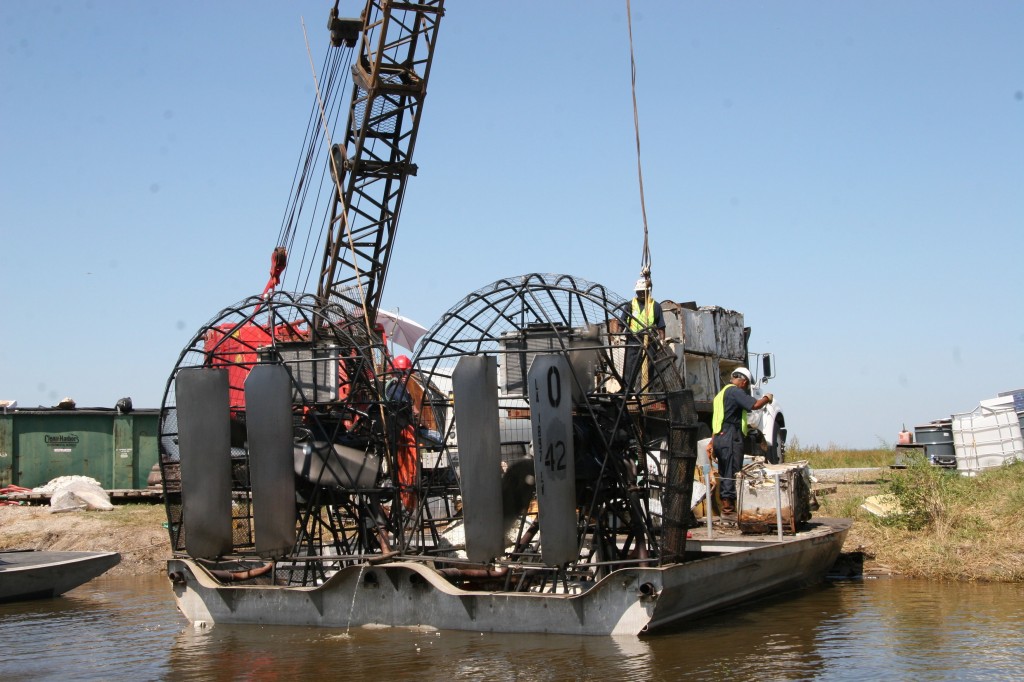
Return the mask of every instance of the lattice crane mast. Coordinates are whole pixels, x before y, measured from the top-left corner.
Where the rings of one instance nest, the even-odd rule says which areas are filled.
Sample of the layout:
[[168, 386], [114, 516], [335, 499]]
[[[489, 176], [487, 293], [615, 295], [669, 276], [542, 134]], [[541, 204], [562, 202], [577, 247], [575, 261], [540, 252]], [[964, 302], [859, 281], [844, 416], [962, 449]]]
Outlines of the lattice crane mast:
[[[352, 92], [344, 140], [332, 143], [330, 161], [334, 187], [317, 290], [318, 298], [362, 311], [371, 325], [375, 319], [387, 274], [408, 177], [417, 174], [412, 159], [433, 56], [438, 25], [444, 13], [443, 0], [420, 0], [412, 2], [368, 0], [362, 15], [357, 56], [352, 66]], [[352, 21], [338, 18], [336, 4], [329, 23], [335, 47], [351, 37]]]

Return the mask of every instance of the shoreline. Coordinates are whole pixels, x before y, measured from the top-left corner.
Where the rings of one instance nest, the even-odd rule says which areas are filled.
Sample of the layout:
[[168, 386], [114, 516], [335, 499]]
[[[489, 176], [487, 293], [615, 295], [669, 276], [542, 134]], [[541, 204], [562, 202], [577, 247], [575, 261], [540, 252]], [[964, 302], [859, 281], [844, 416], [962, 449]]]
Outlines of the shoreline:
[[[960, 517], [954, 514], [937, 530], [906, 530], [879, 521], [861, 507], [865, 499], [883, 491], [883, 484], [892, 473], [886, 468], [825, 468], [813, 470], [815, 493], [820, 506], [813, 516], [850, 518], [854, 521], [839, 558], [829, 575], [835, 578], [879, 577], [889, 576], [931, 580], [994, 582], [1024, 582], [1024, 573], [1019, 568], [1021, 555], [1014, 527], [1022, 524], [1007, 516], [1003, 507], [979, 509], [976, 503], [963, 510], [970, 517], [990, 520], [965, 539], [952, 523]], [[163, 574], [171, 553], [165, 506], [161, 499], [144, 502], [115, 501], [112, 511], [78, 511], [52, 512], [46, 503], [0, 506], [0, 549], [21, 549], [79, 551], [119, 551], [122, 561], [106, 574], [117, 577]]]

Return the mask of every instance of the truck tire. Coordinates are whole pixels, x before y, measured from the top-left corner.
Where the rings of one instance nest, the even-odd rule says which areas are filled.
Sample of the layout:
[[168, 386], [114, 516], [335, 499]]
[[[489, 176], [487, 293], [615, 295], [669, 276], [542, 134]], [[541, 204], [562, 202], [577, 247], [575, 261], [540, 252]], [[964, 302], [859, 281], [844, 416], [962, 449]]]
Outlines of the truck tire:
[[772, 443], [768, 445], [766, 458], [770, 464], [779, 464], [785, 462], [785, 451], [786, 429], [777, 423], [773, 427], [773, 432]]

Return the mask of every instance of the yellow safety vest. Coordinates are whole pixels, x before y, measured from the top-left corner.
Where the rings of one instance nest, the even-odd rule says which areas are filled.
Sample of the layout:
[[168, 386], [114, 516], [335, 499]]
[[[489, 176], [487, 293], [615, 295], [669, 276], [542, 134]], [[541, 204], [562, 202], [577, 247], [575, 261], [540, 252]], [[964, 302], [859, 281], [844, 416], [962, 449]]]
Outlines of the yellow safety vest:
[[[743, 390], [731, 383], [724, 386], [714, 399], [713, 404], [712, 429], [713, 433], [717, 434], [721, 432], [724, 421], [724, 398], [726, 391], [730, 388]], [[744, 436], [748, 435], [748, 412], [743, 409], [741, 420], [741, 429]]]
[[655, 321], [654, 317], [654, 304], [652, 299], [649, 295], [646, 300], [644, 309], [641, 310], [635, 297], [632, 300], [631, 311], [632, 315], [629, 326], [631, 332], [638, 332], [644, 329], [652, 327]]

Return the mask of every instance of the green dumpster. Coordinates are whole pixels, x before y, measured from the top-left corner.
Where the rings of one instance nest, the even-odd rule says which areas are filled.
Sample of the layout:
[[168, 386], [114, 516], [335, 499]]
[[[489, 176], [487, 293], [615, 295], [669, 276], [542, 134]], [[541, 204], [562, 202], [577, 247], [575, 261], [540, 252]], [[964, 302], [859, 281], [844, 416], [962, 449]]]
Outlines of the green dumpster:
[[137, 409], [129, 412], [100, 408], [67, 409], [51, 408], [18, 409], [0, 414], [0, 486], [16, 485], [28, 488], [39, 487], [60, 476], [80, 475], [94, 478], [106, 490], [131, 489], [145, 489], [150, 471], [157, 462], [159, 409]]

